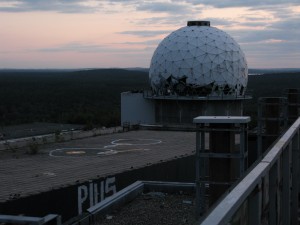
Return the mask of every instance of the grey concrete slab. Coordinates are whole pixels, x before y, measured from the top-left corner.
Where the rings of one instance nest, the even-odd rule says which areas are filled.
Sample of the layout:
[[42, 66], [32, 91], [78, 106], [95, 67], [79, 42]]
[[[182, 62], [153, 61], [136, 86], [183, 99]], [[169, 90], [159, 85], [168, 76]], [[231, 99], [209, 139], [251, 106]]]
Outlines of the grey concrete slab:
[[111, 175], [136, 168], [140, 168], [145, 166], [180, 157], [194, 154], [195, 146], [195, 132], [159, 131], [131, 131], [127, 132], [75, 140], [67, 142], [43, 145], [39, 146], [39, 152], [35, 155], [31, 155], [25, 154], [26, 148], [18, 149], [17, 152], [0, 152], [0, 202], [15, 198], [27, 196], [69, 185]]

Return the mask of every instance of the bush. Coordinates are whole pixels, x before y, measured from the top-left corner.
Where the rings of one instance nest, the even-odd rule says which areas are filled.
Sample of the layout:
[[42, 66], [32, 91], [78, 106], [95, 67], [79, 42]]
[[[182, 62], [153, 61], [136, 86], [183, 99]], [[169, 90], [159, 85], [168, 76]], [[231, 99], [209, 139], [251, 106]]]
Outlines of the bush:
[[34, 137], [33, 139], [32, 137], [32, 141], [28, 144], [28, 147], [27, 154], [34, 155], [38, 153], [39, 151], [39, 145]]

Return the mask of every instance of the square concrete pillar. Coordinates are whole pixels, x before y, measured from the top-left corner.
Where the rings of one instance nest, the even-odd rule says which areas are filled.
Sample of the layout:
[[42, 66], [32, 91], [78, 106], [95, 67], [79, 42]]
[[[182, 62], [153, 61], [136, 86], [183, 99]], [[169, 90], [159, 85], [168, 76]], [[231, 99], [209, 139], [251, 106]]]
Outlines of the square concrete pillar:
[[[250, 121], [250, 117], [244, 116], [200, 116], [193, 119], [193, 122], [197, 125], [196, 138], [196, 202], [197, 214], [200, 215], [204, 213], [208, 207], [218, 200], [221, 195], [227, 190], [230, 185], [243, 175], [247, 167], [248, 145], [248, 124]], [[210, 196], [207, 200], [206, 196]]]

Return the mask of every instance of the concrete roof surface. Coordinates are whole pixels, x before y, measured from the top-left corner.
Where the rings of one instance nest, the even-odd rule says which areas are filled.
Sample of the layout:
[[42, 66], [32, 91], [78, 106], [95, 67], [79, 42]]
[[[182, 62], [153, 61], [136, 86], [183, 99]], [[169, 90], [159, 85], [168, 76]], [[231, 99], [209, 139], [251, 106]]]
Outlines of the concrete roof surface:
[[115, 174], [135, 168], [138, 168], [183, 156], [194, 154], [196, 140], [194, 132], [158, 131], [152, 131], [140, 130], [81, 139], [60, 143], [41, 145], [37, 154], [33, 155], [25, 154], [26, 148], [16, 150], [16, 152], [0, 151], [0, 178], [1, 182], [0, 191], [0, 202], [4, 202], [10, 199], [14, 195], [23, 197], [43, 192], [64, 186], [73, 185], [78, 182], [82, 182]]

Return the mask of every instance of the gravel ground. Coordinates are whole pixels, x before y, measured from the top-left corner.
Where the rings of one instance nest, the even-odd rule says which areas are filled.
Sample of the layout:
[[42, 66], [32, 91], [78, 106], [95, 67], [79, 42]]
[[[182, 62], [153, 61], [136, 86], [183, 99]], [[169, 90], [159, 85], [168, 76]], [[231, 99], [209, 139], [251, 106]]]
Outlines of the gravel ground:
[[154, 225], [152, 224], [158, 225], [162, 224], [166, 225], [170, 225], [195, 224], [196, 221], [195, 216], [195, 205], [194, 196], [190, 194], [166, 194], [159, 192], [151, 192], [149, 193], [140, 195], [134, 200], [121, 208], [116, 210], [102, 218], [93, 225]]

